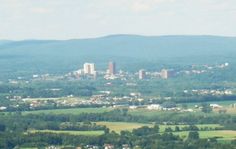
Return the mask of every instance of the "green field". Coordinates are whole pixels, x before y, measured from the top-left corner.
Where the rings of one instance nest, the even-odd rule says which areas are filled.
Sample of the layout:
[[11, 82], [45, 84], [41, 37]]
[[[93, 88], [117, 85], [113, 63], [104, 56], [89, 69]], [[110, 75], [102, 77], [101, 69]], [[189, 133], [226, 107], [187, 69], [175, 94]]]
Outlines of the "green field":
[[[152, 127], [153, 125], [154, 124], [136, 123], [118, 122], [96, 122], [97, 125], [104, 125], [110, 129], [112, 131], [119, 133], [123, 130], [131, 131], [134, 129], [141, 128], [139, 127], [145, 126]], [[226, 130], [213, 130], [211, 131], [199, 131], [200, 138], [212, 138], [216, 137], [220, 138], [217, 140], [229, 140], [236, 139], [236, 131]], [[162, 134], [165, 130], [165, 128], [170, 127], [174, 130], [176, 126], [180, 127], [180, 129], [189, 125], [159, 125], [160, 129], [160, 131]], [[199, 125], [196, 125], [199, 129], [207, 127], [213, 129], [222, 127], [221, 125], [217, 124], [203, 124]], [[181, 131], [179, 132], [172, 132], [177, 135], [178, 135], [183, 138], [187, 138], [189, 131]]]
[[[218, 104], [224, 106], [228, 106], [232, 104], [236, 103], [236, 101], [212, 101], [208, 102], [204, 102], [204, 103], [211, 104]], [[196, 105], [200, 105], [203, 103], [201, 102], [196, 102], [194, 103], [188, 103], [186, 104], [190, 107], [194, 107]]]
[[[229, 140], [236, 139], [236, 131], [226, 130], [216, 130], [212, 131], [198, 131], [199, 133], [200, 138], [212, 138], [216, 137], [220, 139], [218, 140]], [[180, 132], [172, 132], [176, 135], [178, 135], [183, 138], [187, 138], [189, 132], [187, 131], [184, 131]]]
[[73, 114], [75, 115], [83, 113], [101, 113], [106, 112], [112, 110], [108, 108], [72, 108], [70, 109], [60, 109], [44, 110], [30, 111], [26, 111], [22, 113], [25, 114], [42, 114], [40, 113], [49, 114]]
[[[119, 133], [123, 130], [131, 131], [134, 129], [140, 128], [140, 127], [144, 126], [153, 127], [153, 124], [138, 123], [118, 122], [96, 122], [97, 125], [104, 125], [110, 129], [112, 131]], [[230, 130], [212, 130], [210, 131], [198, 131], [199, 133], [200, 138], [212, 138], [216, 137], [221, 141], [226, 141], [236, 139], [236, 131]], [[63, 131], [45, 130], [29, 130], [28, 133], [34, 133], [38, 132], [45, 133], [49, 133], [47, 132], [54, 133], [64, 134], [77, 135], [94, 136], [98, 136], [103, 134], [105, 132], [101, 131]], [[180, 129], [188, 125], [159, 125], [160, 129], [160, 133], [163, 133], [165, 130], [165, 128], [170, 127], [174, 130], [176, 126], [180, 127]], [[212, 128], [212, 129], [221, 127], [223, 127], [217, 124], [204, 124], [202, 125], [196, 125], [199, 129], [205, 127]], [[188, 136], [189, 131], [180, 131], [178, 132], [173, 132], [173, 134], [178, 135], [185, 140]]]
[[103, 131], [63, 131], [47, 130], [29, 130], [28, 133], [34, 133], [38, 132], [43, 133], [53, 133], [64, 134], [77, 135], [92, 136], [98, 136], [103, 134], [105, 132]]
[[[104, 125], [109, 128], [109, 129], [119, 133], [120, 131], [124, 130], [133, 131], [131, 130], [135, 129], [145, 126], [151, 127], [155, 126], [153, 124], [143, 123], [137, 123], [121, 122], [96, 122], [97, 125]], [[164, 132], [165, 130], [165, 128], [170, 127], [174, 130], [176, 126], [179, 126], [181, 130], [182, 127], [189, 126], [187, 125], [159, 125], [160, 129], [160, 132]], [[203, 124], [201, 125], [195, 125], [200, 129], [206, 127], [214, 129], [217, 128], [222, 127], [221, 125], [215, 124]]]
[[154, 116], [165, 117], [167, 115], [171, 116], [180, 115], [185, 115], [189, 114], [188, 115], [192, 114], [197, 115], [206, 115], [211, 116], [219, 114], [215, 112], [208, 113], [204, 113], [199, 111], [197, 112], [185, 112], [169, 111], [164, 111], [152, 110], [148, 110], [144, 108], [139, 108], [141, 109], [129, 110], [129, 114], [137, 116], [153, 117]]
[[152, 116], [160, 116], [164, 114], [170, 113], [174, 113], [170, 111], [162, 111], [152, 110], [148, 110], [143, 108], [141, 109], [129, 110], [129, 113], [132, 115], [140, 116], [139, 115], [151, 117]]
[[63, 98], [26, 98], [22, 100], [29, 101], [35, 101], [39, 100], [43, 101], [46, 100], [44, 101], [53, 100], [59, 100]]
[[26, 147], [28, 148], [19, 148], [22, 149], [39, 149], [34, 147], [32, 148], [30, 148]]
[[22, 149], [39, 149], [37, 148], [19, 148]]
[[136, 123], [120, 122], [96, 122], [97, 125], [104, 125], [110, 129], [112, 131], [118, 132], [118, 133], [123, 130], [133, 131], [131, 130], [135, 129], [139, 128], [143, 126], [147, 126], [151, 127], [154, 125], [152, 124]]

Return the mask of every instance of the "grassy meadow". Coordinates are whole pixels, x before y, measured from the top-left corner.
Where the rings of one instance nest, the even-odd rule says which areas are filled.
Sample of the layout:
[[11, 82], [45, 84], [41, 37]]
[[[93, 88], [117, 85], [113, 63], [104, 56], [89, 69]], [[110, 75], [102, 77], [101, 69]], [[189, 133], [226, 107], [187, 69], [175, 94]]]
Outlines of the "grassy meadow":
[[101, 113], [106, 112], [112, 110], [108, 108], [71, 108], [69, 109], [60, 109], [44, 110], [28, 111], [23, 112], [23, 114], [43, 114], [41, 113], [46, 114], [70, 114], [77, 115], [83, 113]]
[[[118, 133], [123, 130], [132, 131], [134, 129], [135, 129], [145, 126], [152, 127], [155, 125], [151, 123], [137, 123], [121, 122], [96, 122], [97, 125], [104, 125], [110, 129], [112, 131], [114, 131]], [[188, 125], [159, 125], [160, 129], [160, 132], [164, 132], [167, 127], [169, 127], [173, 129], [174, 130], [176, 126], [178, 126], [180, 129], [184, 127], [188, 126]], [[217, 124], [204, 124], [200, 125], [196, 125], [199, 129], [207, 127], [213, 129], [222, 127], [221, 125]]]
[[36, 132], [45, 133], [51, 133], [64, 134], [77, 135], [92, 136], [98, 136], [103, 134], [105, 132], [103, 131], [66, 131], [50, 130], [29, 130], [28, 133], [38, 133]]
[[[236, 139], [236, 131], [228, 130], [215, 130], [213, 131], [198, 131], [199, 133], [199, 137], [202, 138], [218, 138], [218, 140], [231, 140]], [[186, 139], [188, 137], [188, 133], [190, 132], [187, 131], [183, 131], [179, 132], [173, 132], [173, 134], [178, 135], [183, 138]]]

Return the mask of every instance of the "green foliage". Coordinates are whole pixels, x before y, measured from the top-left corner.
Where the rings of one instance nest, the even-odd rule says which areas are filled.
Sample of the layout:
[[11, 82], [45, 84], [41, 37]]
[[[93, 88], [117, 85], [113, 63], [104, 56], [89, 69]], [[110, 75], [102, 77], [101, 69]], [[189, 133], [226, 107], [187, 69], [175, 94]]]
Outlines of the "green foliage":
[[199, 133], [196, 131], [190, 131], [188, 135], [188, 139], [191, 140], [198, 140], [199, 138]]
[[212, 109], [209, 104], [203, 103], [202, 106], [202, 112], [207, 113], [213, 112], [212, 111]]

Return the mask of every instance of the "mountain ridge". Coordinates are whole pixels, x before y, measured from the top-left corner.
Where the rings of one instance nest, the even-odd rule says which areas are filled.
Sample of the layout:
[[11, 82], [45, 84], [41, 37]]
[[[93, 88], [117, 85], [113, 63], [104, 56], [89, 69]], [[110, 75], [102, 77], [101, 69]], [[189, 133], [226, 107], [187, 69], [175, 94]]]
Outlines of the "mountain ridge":
[[55, 72], [62, 73], [77, 69], [80, 67], [86, 62], [93, 62], [101, 66], [106, 67], [109, 60], [116, 61], [120, 67], [124, 68], [125, 67], [129, 69], [133, 66], [140, 66], [138, 65], [146, 62], [154, 64], [158, 63], [161, 64], [165, 64], [169, 63], [174, 64], [180, 63], [186, 65], [198, 63], [207, 63], [230, 62], [235, 60], [234, 55], [236, 55], [236, 37], [206, 36], [156, 36], [116, 35], [112, 35], [99, 38], [81, 39], [59, 40], [29, 40], [5, 42], [5, 44], [0, 44], [0, 65], [1, 69], [7, 76], [9, 72], [15, 73], [13, 71], [28, 72], [29, 70], [33, 73], [42, 72], [46, 73], [49, 72], [53, 73]]
[[[59, 40], [28, 40], [7, 42], [0, 45], [0, 54], [7, 53], [8, 55], [12, 53], [18, 53], [33, 54], [33, 55], [47, 52], [60, 52], [68, 54], [68, 52], [85, 54], [90, 55], [96, 54], [101, 55], [103, 54], [108, 55], [117, 55], [124, 56], [141, 57], [143, 56], [142, 51], [146, 51], [147, 56], [153, 56], [153, 53], [164, 57], [170, 55], [177, 56], [198, 55], [204, 55], [208, 53], [217, 54], [224, 54], [225, 52], [229, 54], [235, 52], [236, 46], [236, 37], [232, 37], [212, 36], [207, 35], [199, 36], [201, 35], [193, 36], [184, 35], [182, 36], [175, 35], [163, 36], [152, 36], [130, 35], [111, 35], [98, 38], [81, 39]], [[92, 51], [94, 53], [88, 53]]]
[[141, 37], [152, 38], [169, 37], [205, 37], [222, 38], [236, 38], [236, 36], [231, 36], [215, 35], [147, 35], [131, 34], [113, 34], [109, 35], [101, 36], [97, 37], [81, 38], [62, 39], [28, 39], [18, 40], [4, 39], [0, 39], [0, 43], [9, 42], [18, 42], [35, 41], [63, 41], [80, 40], [84, 40], [99, 39], [106, 38], [123, 37]]

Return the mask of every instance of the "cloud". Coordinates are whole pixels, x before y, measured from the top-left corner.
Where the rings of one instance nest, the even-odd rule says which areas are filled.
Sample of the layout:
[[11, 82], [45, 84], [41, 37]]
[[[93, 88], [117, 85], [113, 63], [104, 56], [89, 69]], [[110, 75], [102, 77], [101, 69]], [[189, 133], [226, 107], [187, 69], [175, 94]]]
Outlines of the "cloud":
[[135, 12], [142, 12], [147, 11], [151, 9], [151, 6], [148, 4], [147, 3], [135, 2], [131, 7], [131, 9]]
[[145, 12], [150, 11], [155, 8], [158, 4], [167, 3], [165, 2], [171, 3], [176, 1], [174, 0], [133, 0], [131, 4], [131, 10], [135, 12]]
[[30, 11], [34, 13], [41, 14], [46, 14], [52, 12], [52, 10], [47, 8], [37, 7], [33, 8], [31, 8]]

